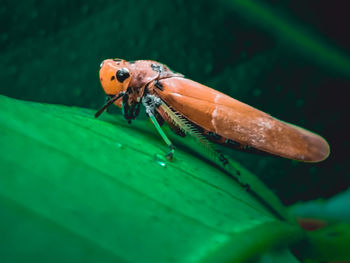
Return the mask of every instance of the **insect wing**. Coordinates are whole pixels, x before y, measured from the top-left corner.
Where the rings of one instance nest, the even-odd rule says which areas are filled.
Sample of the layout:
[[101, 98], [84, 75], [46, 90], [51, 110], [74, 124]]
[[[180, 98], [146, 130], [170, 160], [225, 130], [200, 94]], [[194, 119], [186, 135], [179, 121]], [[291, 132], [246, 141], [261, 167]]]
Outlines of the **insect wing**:
[[194, 123], [208, 131], [213, 132], [225, 138], [238, 142], [243, 145], [247, 145], [266, 152], [283, 157], [306, 162], [318, 162], [324, 160], [329, 154], [329, 144], [320, 136], [304, 129], [276, 119], [267, 114], [248, 105], [232, 98], [220, 92], [188, 79], [179, 77], [174, 77], [160, 80], [155, 91], [161, 99], [177, 111]]

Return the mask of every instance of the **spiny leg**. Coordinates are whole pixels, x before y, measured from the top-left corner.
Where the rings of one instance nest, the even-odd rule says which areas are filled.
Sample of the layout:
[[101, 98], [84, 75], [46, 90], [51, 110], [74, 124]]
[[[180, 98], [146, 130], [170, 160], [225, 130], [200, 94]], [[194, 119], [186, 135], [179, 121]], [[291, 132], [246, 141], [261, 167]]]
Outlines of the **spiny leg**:
[[191, 136], [196, 139], [198, 143], [202, 146], [213, 160], [218, 161], [220, 165], [224, 167], [229, 163], [228, 159], [218, 150], [216, 148], [202, 133], [203, 132], [199, 130], [199, 128], [195, 126], [191, 123], [183, 116], [177, 112], [172, 109], [164, 103], [160, 105], [160, 107], [168, 116], [172, 121], [174, 125], [176, 125], [179, 129], [183, 131], [184, 134], [187, 134]]
[[[224, 154], [220, 151], [205, 137], [201, 131], [199, 131], [197, 127], [189, 121], [183, 116], [164, 103], [162, 103], [159, 107], [164, 110], [164, 111], [169, 117], [173, 122], [176, 125], [185, 133], [195, 138], [200, 145], [207, 151], [208, 157], [223, 168], [225, 170], [234, 178], [236, 179], [239, 184], [246, 188], [250, 186], [242, 180], [240, 175], [240, 171], [234, 166], [232, 162], [230, 162], [228, 158], [226, 158]], [[235, 173], [232, 172], [235, 171]]]

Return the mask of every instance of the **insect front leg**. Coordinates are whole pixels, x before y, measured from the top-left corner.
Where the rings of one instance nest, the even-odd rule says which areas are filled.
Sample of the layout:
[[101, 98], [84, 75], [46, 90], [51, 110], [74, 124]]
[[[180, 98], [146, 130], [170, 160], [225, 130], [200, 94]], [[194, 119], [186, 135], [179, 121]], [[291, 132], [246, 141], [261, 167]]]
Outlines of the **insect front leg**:
[[145, 95], [142, 99], [142, 103], [145, 107], [146, 109], [146, 113], [149, 117], [164, 141], [168, 146], [170, 151], [166, 154], [166, 158], [170, 160], [172, 159], [175, 149], [174, 145], [173, 144], [168, 138], [164, 132], [161, 128], [155, 116], [156, 110], [156, 108], [160, 106], [163, 103], [161, 99], [153, 95]]
[[134, 119], [138, 116], [140, 109], [140, 104], [141, 103], [132, 101], [129, 104], [129, 95], [127, 94], [125, 94], [122, 99], [122, 114], [129, 124], [132, 122], [130, 121]]

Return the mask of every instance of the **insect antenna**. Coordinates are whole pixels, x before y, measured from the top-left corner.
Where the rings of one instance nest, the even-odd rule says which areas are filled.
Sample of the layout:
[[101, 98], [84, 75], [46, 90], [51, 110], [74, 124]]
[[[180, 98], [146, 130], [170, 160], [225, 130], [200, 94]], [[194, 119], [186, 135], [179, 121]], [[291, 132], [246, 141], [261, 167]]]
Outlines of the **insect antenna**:
[[117, 100], [121, 97], [124, 96], [125, 93], [124, 92], [120, 92], [120, 93], [114, 96], [105, 103], [95, 114], [95, 118], [99, 117], [103, 112], [106, 108], [107, 108]]

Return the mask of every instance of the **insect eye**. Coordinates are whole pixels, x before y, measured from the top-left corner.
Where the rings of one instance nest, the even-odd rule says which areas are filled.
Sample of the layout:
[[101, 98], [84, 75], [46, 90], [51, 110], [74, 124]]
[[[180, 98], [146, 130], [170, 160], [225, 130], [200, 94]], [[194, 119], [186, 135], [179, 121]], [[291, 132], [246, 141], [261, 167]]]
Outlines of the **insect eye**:
[[121, 68], [123, 69], [119, 69], [116, 74], [116, 77], [118, 81], [122, 83], [122, 82], [130, 76], [129, 71], [127, 68]]

